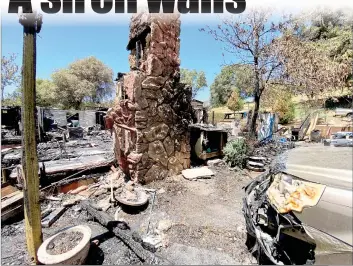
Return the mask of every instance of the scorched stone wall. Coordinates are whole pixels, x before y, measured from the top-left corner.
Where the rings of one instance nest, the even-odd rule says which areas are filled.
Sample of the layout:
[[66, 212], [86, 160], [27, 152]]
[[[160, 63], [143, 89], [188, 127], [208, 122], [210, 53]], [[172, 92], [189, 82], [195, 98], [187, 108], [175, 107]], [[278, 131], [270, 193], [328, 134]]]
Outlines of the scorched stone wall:
[[158, 179], [162, 179], [170, 175], [178, 174], [184, 169], [190, 167], [190, 150], [188, 125], [193, 121], [194, 117], [191, 105], [191, 88], [179, 83], [180, 71], [179, 67], [180, 63], [179, 56], [180, 42], [179, 38], [180, 32], [180, 21], [177, 15], [163, 15], [139, 14], [131, 19], [129, 42], [127, 49], [132, 52], [129, 56], [130, 70], [123, 78], [122, 85], [126, 95], [125, 99], [117, 98], [114, 107], [107, 112], [114, 122], [113, 130], [115, 142], [115, 153], [120, 166], [134, 181], [145, 183]]

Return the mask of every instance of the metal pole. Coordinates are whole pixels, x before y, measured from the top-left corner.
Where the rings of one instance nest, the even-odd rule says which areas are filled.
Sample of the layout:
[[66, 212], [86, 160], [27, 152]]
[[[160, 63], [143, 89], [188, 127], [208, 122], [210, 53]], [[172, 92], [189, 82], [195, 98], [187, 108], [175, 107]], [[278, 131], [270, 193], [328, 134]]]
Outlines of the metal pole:
[[30, 264], [38, 264], [37, 251], [42, 242], [41, 218], [41, 214], [39, 198], [39, 187], [38, 164], [36, 138], [35, 109], [36, 109], [36, 90], [35, 86], [36, 82], [36, 34], [40, 31], [41, 25], [41, 17], [35, 13], [25, 13], [20, 16], [20, 24], [23, 25], [23, 55], [22, 78], [23, 91], [22, 100], [22, 125], [23, 129], [22, 134], [22, 171], [24, 198], [24, 205], [25, 227], [28, 253], [30, 260]]

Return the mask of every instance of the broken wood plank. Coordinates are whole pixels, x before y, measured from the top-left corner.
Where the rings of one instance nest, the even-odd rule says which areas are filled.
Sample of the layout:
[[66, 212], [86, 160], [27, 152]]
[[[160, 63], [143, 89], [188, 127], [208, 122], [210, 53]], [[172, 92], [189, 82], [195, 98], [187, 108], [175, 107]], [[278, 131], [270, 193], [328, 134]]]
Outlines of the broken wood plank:
[[73, 190], [68, 192], [68, 194], [78, 194], [78, 193], [87, 189], [88, 189], [88, 186], [86, 185], [82, 185], [84, 186], [81, 186]]
[[62, 204], [64, 207], [69, 207], [74, 205], [78, 203], [82, 200], [84, 200], [82, 199], [84, 198], [79, 195], [78, 195], [74, 198], [72, 198], [64, 201]]
[[62, 199], [58, 197], [50, 196], [45, 197], [46, 200], [57, 201], [61, 201]]
[[88, 198], [96, 191], [94, 190], [86, 190], [88, 189], [84, 190], [78, 193], [78, 195], [82, 196], [83, 197]]
[[[79, 187], [83, 186], [87, 186], [95, 182], [93, 178], [86, 177], [88, 178], [83, 179], [75, 180], [77, 179], [71, 180], [67, 180], [68, 184], [63, 184], [57, 185], [59, 186], [58, 191], [60, 193], [67, 193], [76, 189]], [[63, 183], [65, 182], [66, 183], [65, 180]]]
[[41, 216], [42, 218], [43, 219], [49, 215], [53, 210], [54, 209], [49, 208], [47, 209], [46, 209], [41, 212]]
[[91, 156], [69, 159], [71, 160], [65, 159], [54, 161], [50, 161], [46, 163], [45, 164], [46, 170], [46, 174], [50, 175], [53, 174], [66, 172], [84, 170], [82, 169], [97, 167], [107, 166], [111, 165], [114, 161], [114, 159], [107, 159], [100, 155], [93, 155], [95, 156]]
[[[86, 176], [82, 176], [77, 178], [72, 178], [86, 171], [88, 171], [91, 169], [87, 168], [89, 169], [85, 169], [74, 174], [64, 178], [61, 180], [50, 184], [50, 185], [43, 188], [40, 191], [46, 190], [54, 186], [63, 186], [62, 188], [66, 191], [60, 191], [60, 188], [59, 191], [65, 193], [82, 185], [85, 185], [86, 183], [86, 179], [88, 184], [91, 184], [89, 180], [94, 178]], [[70, 184], [75, 184], [74, 187], [75, 188], [71, 188]], [[68, 187], [64, 186], [67, 185], [68, 185]], [[83, 183], [79, 182], [82, 181]], [[94, 182], [93, 180], [92, 184]]]
[[12, 218], [24, 212], [23, 204], [20, 205], [15, 207], [14, 208], [3, 211], [1, 211], [1, 222], [4, 222], [11, 218]]
[[4, 197], [13, 193], [17, 191], [18, 191], [18, 189], [12, 186], [7, 183], [3, 184], [2, 183], [1, 192], [1, 198], [5, 198]]
[[13, 204], [18, 201], [23, 200], [23, 192], [19, 191], [12, 192], [14, 193], [9, 194], [1, 199], [1, 208], [2, 210], [5, 209]]
[[23, 192], [19, 191], [16, 191], [2, 198], [1, 203], [1, 221], [4, 222], [9, 219], [23, 212]]
[[66, 208], [67, 207], [61, 207], [59, 208], [58, 208], [47, 217], [43, 219], [41, 223], [43, 227], [50, 227], [53, 223], [59, 219], [61, 215], [65, 212]]
[[[76, 171], [80, 171], [85, 172], [83, 171], [109, 166], [113, 164], [115, 160], [114, 158], [108, 159], [101, 155], [92, 155], [94, 156], [89, 156], [70, 159], [64, 159], [52, 161], [45, 162], [45, 174], [48, 175], [62, 174]], [[17, 174], [14, 168], [9, 178], [17, 178]], [[38, 175], [40, 175], [40, 171], [38, 169]]]
[[[7, 172], [6, 169], [2, 168], [1, 170], [3, 171], [1, 171], [2, 175], [2, 183], [6, 183], [8, 180], [7, 176]], [[2, 193], [1, 195], [3, 195]]]

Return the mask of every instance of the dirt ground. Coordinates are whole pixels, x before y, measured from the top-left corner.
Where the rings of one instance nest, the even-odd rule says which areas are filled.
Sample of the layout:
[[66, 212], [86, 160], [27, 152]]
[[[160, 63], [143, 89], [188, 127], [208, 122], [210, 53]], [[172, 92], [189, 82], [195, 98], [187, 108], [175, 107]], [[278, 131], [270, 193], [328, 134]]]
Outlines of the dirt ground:
[[[146, 234], [148, 226], [150, 233], [164, 226], [162, 237], [163, 246], [158, 249], [157, 254], [165, 258], [174, 264], [184, 265], [197, 264], [229, 264], [255, 264], [256, 260], [249, 253], [245, 245], [246, 234], [242, 208], [243, 187], [253, 179], [248, 175], [232, 171], [227, 166], [220, 166], [216, 168], [211, 168], [215, 174], [213, 178], [194, 181], [186, 180], [181, 175], [154, 182], [145, 187], [158, 190], [152, 205], [152, 193], [148, 206], [138, 212], [122, 209], [117, 216], [128, 223], [132, 231], [136, 231], [142, 236]], [[133, 252], [118, 239], [114, 237], [104, 228], [90, 218], [85, 211], [80, 211], [79, 205], [68, 208], [62, 217], [49, 228], [43, 228], [43, 238], [45, 239], [65, 227], [81, 224], [88, 224], [92, 230], [92, 240], [99, 239], [99, 247], [92, 244], [89, 256], [86, 264], [142, 264]], [[10, 265], [25, 264], [27, 259], [25, 242], [24, 223], [21, 221], [11, 225], [6, 225], [2, 228], [1, 237], [2, 250], [1, 255], [3, 265]], [[107, 212], [113, 217], [118, 206], [110, 208]]]

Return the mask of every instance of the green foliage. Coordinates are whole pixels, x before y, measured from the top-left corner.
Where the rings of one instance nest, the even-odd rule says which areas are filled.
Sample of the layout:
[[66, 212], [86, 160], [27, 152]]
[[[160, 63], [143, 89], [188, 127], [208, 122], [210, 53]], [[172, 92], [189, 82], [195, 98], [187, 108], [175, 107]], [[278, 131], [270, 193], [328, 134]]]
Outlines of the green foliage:
[[227, 101], [235, 87], [235, 76], [230, 65], [222, 68], [220, 74], [217, 75], [214, 81], [211, 85], [210, 87], [211, 99], [211, 105], [214, 107], [225, 105]]
[[55, 86], [55, 95], [64, 108], [72, 108], [79, 109], [84, 101], [99, 103], [103, 101], [111, 95], [113, 88], [113, 71], [93, 56], [85, 59], [78, 60], [73, 63], [66, 69], [62, 69], [57, 71], [52, 74], [52, 79]]
[[[37, 106], [46, 107], [58, 107], [60, 101], [56, 96], [56, 90], [55, 86], [53, 82], [49, 80], [39, 78], [39, 79], [36, 80], [36, 104]], [[5, 105], [17, 105], [15, 106], [21, 105], [22, 97], [22, 91], [21, 87], [17, 88], [13, 93], [7, 95], [4, 100], [3, 103]]]
[[43, 107], [47, 107], [51, 106], [52, 107], [56, 106], [60, 101], [58, 97], [56, 97], [56, 89], [55, 85], [52, 81], [44, 79], [37, 79], [36, 82], [36, 104], [39, 106]]
[[274, 108], [274, 112], [278, 113], [279, 117], [279, 123], [284, 125], [290, 123], [294, 120], [295, 116], [295, 105], [292, 100], [285, 100], [287, 101], [282, 101], [278, 102]]
[[2, 101], [2, 105], [5, 106], [19, 106], [21, 105], [22, 97], [21, 99], [22, 95], [20, 89], [18, 89], [13, 92], [9, 94], [6, 95]]
[[234, 111], [238, 111], [242, 110], [244, 106], [244, 102], [240, 96], [240, 95], [237, 89], [235, 89], [232, 93], [227, 102], [227, 106], [230, 110]]
[[231, 167], [235, 167], [244, 168], [246, 164], [247, 155], [249, 148], [245, 140], [246, 139], [238, 139], [228, 142], [223, 150], [224, 154], [224, 158], [227, 164]]
[[210, 87], [211, 97], [211, 105], [214, 107], [218, 107], [226, 104], [233, 91], [238, 88], [241, 93], [245, 96], [251, 95], [253, 90], [253, 73], [252, 69], [250, 65], [230, 65], [222, 68], [220, 74], [217, 75], [214, 81]]
[[8, 86], [14, 85], [18, 85], [20, 81], [19, 68], [15, 61], [17, 57], [15, 54], [11, 54], [7, 57], [2, 55], [1, 66], [1, 83], [2, 99], [4, 99], [4, 89]]
[[[341, 63], [344, 62], [351, 62], [353, 59], [353, 41], [352, 20], [349, 13], [343, 10], [335, 10], [319, 9], [309, 16], [309, 22], [306, 26], [305, 21], [301, 21], [300, 26], [299, 36], [303, 41], [310, 42], [315, 50], [316, 49], [322, 53], [328, 54], [332, 61]], [[346, 81], [352, 80], [352, 75], [351, 73]]]
[[181, 70], [180, 68], [180, 78], [181, 82], [191, 86], [192, 88], [192, 97], [195, 98], [198, 92], [205, 87], [207, 87], [207, 82], [205, 74], [203, 71], [197, 72], [199, 71], [194, 70], [190, 70], [182, 68]]
[[242, 64], [244, 65], [234, 65], [232, 66], [235, 77], [236, 78], [235, 83], [236, 88], [238, 88], [240, 93], [244, 96], [251, 96], [253, 95], [254, 87], [254, 71], [252, 66], [250, 65]]
[[262, 98], [262, 104], [265, 109], [277, 113], [279, 116], [279, 123], [283, 124], [287, 124], [291, 122], [295, 119], [295, 105], [292, 99], [292, 95], [290, 91], [286, 90], [284, 86], [278, 85], [272, 85], [267, 89]]

